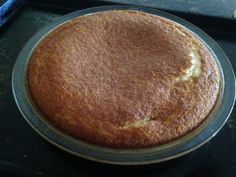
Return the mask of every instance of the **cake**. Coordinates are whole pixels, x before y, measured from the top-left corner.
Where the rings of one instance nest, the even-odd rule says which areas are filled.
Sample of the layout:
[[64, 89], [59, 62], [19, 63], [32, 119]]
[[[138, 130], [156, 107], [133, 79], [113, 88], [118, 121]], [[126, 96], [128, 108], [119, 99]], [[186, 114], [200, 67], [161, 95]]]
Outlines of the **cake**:
[[180, 24], [165, 18], [139, 11], [117, 10], [111, 10], [78, 17], [63, 24], [54, 29], [37, 45], [31, 56], [28, 67], [28, 87], [33, 103], [45, 118], [60, 131], [84, 142], [112, 148], [129, 148], [133, 149], [151, 147], [171, 142], [189, 133], [199, 126], [205, 120], [215, 104], [220, 90], [220, 76], [219, 69], [212, 54], [203, 42], [191, 32]]

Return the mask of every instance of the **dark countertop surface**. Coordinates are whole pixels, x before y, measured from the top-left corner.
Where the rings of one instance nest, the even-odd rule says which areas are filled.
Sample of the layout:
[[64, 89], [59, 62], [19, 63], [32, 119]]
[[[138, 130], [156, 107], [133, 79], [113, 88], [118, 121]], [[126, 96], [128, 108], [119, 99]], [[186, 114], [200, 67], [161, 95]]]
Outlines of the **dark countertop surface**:
[[[236, 177], [236, 109], [232, 114], [229, 120], [222, 130], [209, 142], [197, 150], [180, 158], [159, 164], [140, 166], [122, 166], [108, 165], [94, 162], [71, 155], [60, 150], [47, 142], [36, 133], [25, 121], [18, 110], [14, 101], [11, 89], [11, 72], [16, 58], [19, 52], [28, 39], [40, 29], [55, 19], [65, 14], [70, 12], [70, 10], [57, 9], [55, 8], [41, 7], [37, 5], [28, 5], [21, 10], [0, 32], [0, 176], [37, 176], [48, 177], [52, 176], [71, 177], [76, 177], [111, 176], [116, 177], [131, 176], [140, 177], [144, 176], [177, 177]], [[235, 26], [232, 26], [232, 22], [217, 19], [210, 22], [204, 17], [189, 16], [185, 14], [176, 13], [205, 30], [209, 35], [214, 38], [227, 54], [235, 70], [236, 68], [236, 35]]]
[[172, 11], [190, 13], [209, 16], [226, 18], [229, 19], [236, 19], [236, 17], [234, 14], [236, 11], [236, 1], [234, 0], [207, 0], [209, 1], [203, 0], [134, 0], [136, 1], [130, 0], [108, 0], [109, 2], [122, 3], [136, 5], [140, 5], [154, 7], [159, 9]]
[[63, 0], [32, 0], [32, 1], [40, 3], [57, 5], [57, 6], [71, 8], [75, 8], [77, 4], [77, 6], [87, 6], [93, 4], [99, 4], [114, 3], [135, 5], [146, 6], [160, 9], [161, 10], [179, 12], [183, 13], [201, 15], [213, 17], [218, 17], [226, 19], [236, 20], [236, 1], [234, 0], [78, 0], [69, 0], [71, 1]]

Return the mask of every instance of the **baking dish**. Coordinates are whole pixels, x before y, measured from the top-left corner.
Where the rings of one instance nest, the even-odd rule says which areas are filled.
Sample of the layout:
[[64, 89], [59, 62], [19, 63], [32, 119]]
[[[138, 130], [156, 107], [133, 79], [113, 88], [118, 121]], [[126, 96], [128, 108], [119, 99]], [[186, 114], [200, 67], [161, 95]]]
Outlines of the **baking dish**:
[[[82, 157], [102, 162], [117, 164], [145, 164], [159, 162], [175, 158], [185, 154], [199, 147], [213, 137], [220, 130], [227, 120], [234, 104], [235, 96], [235, 79], [232, 67], [223, 51], [221, 49], [210, 37], [201, 30], [195, 26], [175, 16], [153, 9], [141, 7], [114, 5], [116, 6], [107, 6], [91, 8], [74, 12], [63, 17], [55, 21], [37, 33], [24, 47], [18, 57], [13, 70], [12, 79], [12, 83], [13, 93], [17, 104], [22, 114], [29, 124], [41, 135], [51, 143], [69, 152]], [[221, 90], [215, 105], [205, 121], [197, 128], [188, 134], [176, 140], [166, 144], [150, 148], [145, 148], [132, 150], [108, 148], [83, 142], [75, 138], [65, 134], [56, 128], [48, 121], [44, 117], [37, 109], [30, 97], [28, 90], [27, 77], [27, 68], [31, 55], [38, 43], [42, 40], [52, 31], [59, 26], [72, 19], [82, 16], [109, 10], [118, 10], [141, 11], [169, 19], [180, 24], [201, 40], [209, 49], [215, 57], [216, 62], [220, 68], [221, 78]]]

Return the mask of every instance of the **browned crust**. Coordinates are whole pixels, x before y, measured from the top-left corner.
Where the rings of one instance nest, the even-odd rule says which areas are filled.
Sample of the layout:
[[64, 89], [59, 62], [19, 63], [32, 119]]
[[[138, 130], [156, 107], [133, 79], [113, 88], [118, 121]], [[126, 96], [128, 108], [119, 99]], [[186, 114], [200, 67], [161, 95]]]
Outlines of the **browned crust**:
[[[139, 12], [132, 12], [119, 11], [110, 11], [78, 18], [66, 23], [52, 32], [38, 45], [33, 54], [30, 62], [28, 76], [31, 95], [36, 105], [43, 114], [60, 129], [85, 141], [101, 145], [120, 148], [136, 148], [153, 146], [165, 143], [180, 137], [197, 127], [206, 117], [214, 105], [218, 95], [220, 82], [219, 70], [211, 54], [203, 44], [189, 32], [179, 25], [163, 18]], [[193, 77], [186, 81], [177, 81], [176, 78], [180, 77], [191, 65], [190, 53], [194, 47], [201, 58], [201, 72], [199, 76]]]

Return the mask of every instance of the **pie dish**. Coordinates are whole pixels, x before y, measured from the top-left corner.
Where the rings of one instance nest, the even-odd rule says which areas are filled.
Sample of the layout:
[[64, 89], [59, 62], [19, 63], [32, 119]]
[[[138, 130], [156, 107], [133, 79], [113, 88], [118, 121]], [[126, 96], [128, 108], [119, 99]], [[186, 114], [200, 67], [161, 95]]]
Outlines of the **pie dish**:
[[[234, 101], [235, 87], [234, 76], [231, 66], [226, 57], [217, 45], [203, 32], [196, 27], [178, 18], [156, 10], [126, 6], [108, 6], [79, 11], [61, 18], [41, 31], [28, 43], [19, 56], [13, 71], [13, 89], [15, 98], [20, 109], [25, 117], [36, 130], [51, 142], [58, 145], [64, 149], [81, 156], [106, 162], [124, 164], [139, 164], [163, 161], [183, 154], [198, 147], [209, 139], [222, 127], [231, 111]], [[223, 104], [224, 99], [227, 95], [226, 89], [233, 93], [227, 105]], [[229, 80], [224, 80], [226, 74]]]

